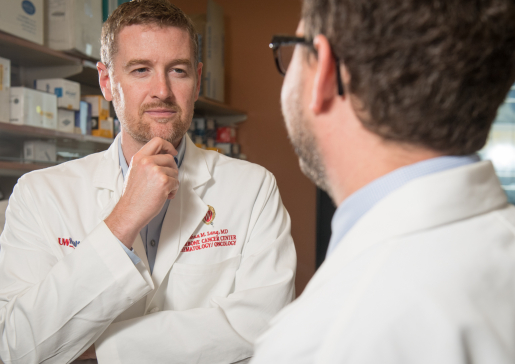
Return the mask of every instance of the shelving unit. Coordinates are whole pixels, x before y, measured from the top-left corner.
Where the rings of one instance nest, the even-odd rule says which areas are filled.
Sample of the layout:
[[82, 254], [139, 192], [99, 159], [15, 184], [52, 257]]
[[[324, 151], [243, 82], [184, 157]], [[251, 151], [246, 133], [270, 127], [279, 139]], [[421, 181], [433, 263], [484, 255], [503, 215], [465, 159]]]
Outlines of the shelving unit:
[[[45, 46], [34, 43], [0, 31], [0, 56], [11, 60], [12, 86], [19, 86], [32, 87], [35, 79], [46, 78], [66, 78], [80, 83], [82, 94], [101, 94], [96, 67], [96, 60], [83, 55], [71, 54], [51, 49]], [[19, 155], [8, 155], [18, 161], [13, 161], [2, 159], [2, 153], [9, 149], [17, 149], [22, 150], [24, 140], [54, 140], [58, 150], [62, 150], [80, 153], [84, 155], [104, 150], [112, 143], [112, 139], [76, 134], [65, 133], [60, 131], [23, 125], [17, 125], [0, 122], [0, 177], [5, 176], [17, 177], [32, 170], [48, 167], [50, 164], [26, 163], [19, 160]], [[215, 118], [219, 124], [229, 125], [241, 122], [247, 119], [245, 112], [231, 108], [227, 105], [201, 96], [195, 104], [195, 116]]]
[[78, 145], [84, 145], [92, 149], [103, 150], [107, 149], [114, 139], [79, 134], [67, 133], [56, 130], [24, 125], [19, 125], [0, 122], [0, 140], [6, 139], [13, 140], [19, 140], [23, 141], [29, 139], [52, 140], [56, 140], [57, 146], [68, 149], [73, 149]]
[[8, 177], [20, 177], [24, 174], [36, 170], [46, 168], [55, 164], [43, 164], [27, 163], [4, 161], [0, 161], [0, 175]]

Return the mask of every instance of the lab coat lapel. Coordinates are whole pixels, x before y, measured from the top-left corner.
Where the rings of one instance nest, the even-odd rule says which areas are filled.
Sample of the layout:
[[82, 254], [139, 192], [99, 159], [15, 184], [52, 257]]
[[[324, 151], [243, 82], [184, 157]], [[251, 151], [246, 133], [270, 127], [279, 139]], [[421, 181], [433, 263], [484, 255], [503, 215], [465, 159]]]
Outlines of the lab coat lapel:
[[99, 190], [98, 195], [97, 202], [100, 206], [99, 219], [104, 220], [109, 215], [119, 199], [123, 190], [123, 176], [119, 165], [118, 152], [118, 145], [120, 136], [118, 136], [104, 154], [100, 161], [93, 177], [93, 186]]
[[[104, 220], [108, 217], [119, 200], [123, 191], [124, 182], [119, 160], [118, 144], [120, 141], [120, 134], [117, 137], [105, 153], [96, 170], [93, 180], [94, 187], [99, 189], [98, 196], [98, 200], [100, 207], [99, 219]], [[146, 254], [141, 237], [138, 234], [133, 246], [135, 253], [143, 262], [149, 271], [149, 266]]]
[[147, 307], [150, 303], [155, 293], [167, 275], [185, 243], [201, 222], [208, 210], [208, 207], [198, 195], [196, 189], [211, 179], [211, 175], [206, 161], [202, 153], [191, 141], [186, 134], [186, 149], [184, 159], [181, 166], [180, 173], [180, 183], [178, 192], [175, 198], [171, 200], [164, 219], [152, 277], [155, 287], [154, 292], [147, 296]]
[[502, 207], [507, 205], [507, 200], [495, 174], [492, 164], [488, 160], [434, 174], [414, 180], [390, 194], [380, 201], [367, 213], [363, 216], [341, 241], [333, 253], [321, 267], [306, 288], [305, 293], [311, 294], [338, 271], [342, 269], [363, 252], [375, 244], [420, 231], [425, 230], [482, 214]]

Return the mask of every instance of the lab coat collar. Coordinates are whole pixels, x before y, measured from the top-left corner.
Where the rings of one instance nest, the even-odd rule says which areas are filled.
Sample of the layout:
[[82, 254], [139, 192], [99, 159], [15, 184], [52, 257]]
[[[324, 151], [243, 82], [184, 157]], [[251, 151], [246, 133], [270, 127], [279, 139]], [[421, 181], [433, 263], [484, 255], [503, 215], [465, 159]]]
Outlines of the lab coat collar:
[[121, 136], [120, 133], [103, 155], [96, 170], [95, 170], [93, 178], [93, 184], [95, 188], [106, 189], [113, 191], [123, 188], [123, 176], [121, 182], [122, 186], [119, 186], [120, 183], [119, 178], [121, 174], [121, 169], [119, 165], [118, 143]]
[[358, 221], [338, 245], [333, 253], [321, 267], [306, 288], [305, 294], [308, 295], [315, 291], [324, 282], [366, 250], [375, 244], [418, 232], [476, 216], [507, 206], [507, 198], [499, 183], [491, 162], [484, 161], [433, 174], [413, 180], [390, 194], [380, 201]]

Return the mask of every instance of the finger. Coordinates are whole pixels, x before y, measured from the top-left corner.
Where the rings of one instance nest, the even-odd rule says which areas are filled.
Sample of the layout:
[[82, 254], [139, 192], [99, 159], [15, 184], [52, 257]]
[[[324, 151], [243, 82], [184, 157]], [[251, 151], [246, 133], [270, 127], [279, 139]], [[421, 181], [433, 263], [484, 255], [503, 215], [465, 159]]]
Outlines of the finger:
[[155, 167], [166, 167], [178, 170], [174, 157], [168, 154], [159, 154], [157, 155], [144, 156], [140, 155], [135, 155], [132, 159], [129, 165], [129, 170], [136, 168], [143, 171], [148, 171]]
[[168, 154], [157, 154], [159, 155], [155, 155], [147, 157], [148, 158], [156, 165], [158, 166], [167, 167], [175, 169], [178, 169], [177, 165], [175, 161], [174, 157]]
[[145, 155], [169, 154], [175, 157], [178, 153], [174, 147], [171, 143], [159, 137], [155, 137], [142, 147], [138, 153]]
[[164, 174], [169, 177], [178, 180], [178, 170], [175, 168], [165, 167], [161, 167], [161, 166], [156, 168], [158, 173], [163, 174]]

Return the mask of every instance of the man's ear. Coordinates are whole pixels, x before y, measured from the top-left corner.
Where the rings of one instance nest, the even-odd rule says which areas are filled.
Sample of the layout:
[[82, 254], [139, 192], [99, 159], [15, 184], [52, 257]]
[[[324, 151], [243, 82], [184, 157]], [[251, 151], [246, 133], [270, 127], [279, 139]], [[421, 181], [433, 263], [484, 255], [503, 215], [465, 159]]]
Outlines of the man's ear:
[[315, 115], [317, 115], [325, 111], [334, 98], [338, 97], [336, 67], [336, 62], [329, 42], [324, 35], [317, 35], [314, 40], [314, 46], [317, 51], [318, 56], [314, 63], [316, 68], [312, 93], [312, 99], [310, 104], [310, 108]]
[[111, 84], [111, 83], [108, 70], [106, 66], [101, 62], [97, 62], [97, 64], [96, 64], [99, 76], [99, 82], [104, 98], [108, 101], [112, 101]]

